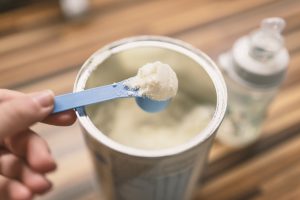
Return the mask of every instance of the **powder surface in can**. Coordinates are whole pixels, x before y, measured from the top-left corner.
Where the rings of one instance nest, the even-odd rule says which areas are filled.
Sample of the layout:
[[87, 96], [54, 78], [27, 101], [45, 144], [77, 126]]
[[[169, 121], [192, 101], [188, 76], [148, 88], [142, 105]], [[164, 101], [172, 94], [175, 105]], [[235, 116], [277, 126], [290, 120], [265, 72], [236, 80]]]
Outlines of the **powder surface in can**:
[[168, 148], [183, 144], [187, 142], [197, 135], [200, 131], [204, 129], [210, 121], [214, 112], [214, 108], [213, 105], [207, 104], [199, 104], [195, 101], [184, 94], [178, 93], [171, 103], [170, 108], [155, 114], [150, 114], [140, 109], [132, 99], [124, 99], [116, 101], [108, 102], [105, 105], [97, 107], [95, 111], [94, 124], [109, 137], [120, 144], [141, 149], [151, 150]]

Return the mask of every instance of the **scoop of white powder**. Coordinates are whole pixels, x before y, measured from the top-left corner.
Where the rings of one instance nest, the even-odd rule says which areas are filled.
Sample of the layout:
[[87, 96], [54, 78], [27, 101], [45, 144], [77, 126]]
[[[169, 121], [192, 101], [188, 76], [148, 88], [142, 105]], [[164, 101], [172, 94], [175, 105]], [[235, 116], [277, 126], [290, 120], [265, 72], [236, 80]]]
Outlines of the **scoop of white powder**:
[[149, 97], [151, 99], [161, 101], [169, 99], [175, 96], [177, 92], [178, 86], [178, 80], [176, 74], [171, 67], [167, 64], [162, 63], [158, 61], [153, 63], [149, 63], [139, 68], [137, 75], [128, 79], [124, 84], [128, 87], [133, 89], [137, 89], [140, 95]]

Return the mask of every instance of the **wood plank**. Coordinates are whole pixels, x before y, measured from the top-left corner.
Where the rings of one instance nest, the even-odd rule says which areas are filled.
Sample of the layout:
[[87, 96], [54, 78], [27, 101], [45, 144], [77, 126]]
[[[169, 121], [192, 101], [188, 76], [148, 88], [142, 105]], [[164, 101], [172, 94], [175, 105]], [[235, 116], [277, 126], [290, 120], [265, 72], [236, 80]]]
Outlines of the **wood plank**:
[[[159, 4], [159, 8], [162, 8], [164, 12], [165, 9], [164, 6], [160, 5]], [[120, 19], [124, 19], [124, 17], [123, 16], [119, 16], [116, 18]], [[130, 10], [130, 12], [134, 12], [136, 10]], [[114, 21], [121, 21], [119, 20], [111, 20]], [[23, 55], [23, 57], [27, 57], [26, 55]], [[180, 6], [181, 8], [182, 4], [181, 2]], [[171, 5], [167, 4], [168, 7]], [[107, 21], [112, 21], [110, 20], [104, 20]], [[129, 14], [127, 13], [126, 13], [124, 14]], [[151, 13], [150, 13], [148, 14], [153, 14]], [[12, 60], [10, 59], [9, 59], [7, 60]], [[20, 56], [21, 57], [22, 59], [22, 56]], [[126, 17], [125, 18], [126, 20]], [[5, 64], [4, 65], [5, 67]]]
[[294, 191], [290, 191], [290, 192], [284, 195], [285, 200], [298, 200], [300, 197], [300, 192], [299, 188], [295, 189]]
[[300, 138], [299, 133], [296, 138], [289, 141], [284, 144], [278, 146], [271, 151], [258, 155], [253, 159], [231, 170], [227, 173], [220, 176], [216, 179], [211, 181], [203, 186], [202, 190], [196, 193], [195, 199], [223, 200], [230, 199], [241, 199], [242, 196], [250, 191], [257, 189], [259, 190], [258, 186], [267, 179], [275, 174], [299, 161], [300, 157], [299, 153], [300, 147]]
[[[57, 33], [56, 33], [52, 30], [57, 28], [56, 26], [48, 28], [49, 27], [47, 27], [43, 29], [40, 29], [36, 31], [24, 32], [20, 32], [13, 34], [8, 35], [10, 36], [2, 37], [0, 39], [0, 55], [6, 55], [10, 53], [16, 53], [13, 51], [24, 50], [31, 46], [35, 45], [42, 44], [52, 39], [57, 37]], [[4, 67], [2, 66], [0, 68], [1, 69]]]
[[279, 173], [275, 174], [274, 175], [274, 176], [268, 179], [263, 183], [262, 183], [260, 187], [261, 189], [261, 195], [254, 199], [257, 200], [282, 199], [286, 199], [285, 196], [290, 193], [296, 190], [299, 190], [300, 184], [300, 163], [298, 160], [298, 162], [291, 166], [289, 166], [285, 169]]
[[[191, 31], [175, 34], [173, 36], [188, 42], [194, 45], [199, 48], [205, 52], [211, 57], [216, 60], [219, 54], [226, 51], [231, 48], [236, 39], [244, 35], [248, 34], [255, 29], [259, 28], [260, 21], [264, 18], [276, 16], [282, 17], [289, 21], [293, 18], [299, 16], [300, 9], [300, 5], [299, 1], [279, 1], [272, 4], [252, 10], [247, 11], [240, 14], [238, 18], [234, 17], [235, 16], [226, 18], [205, 26], [204, 28], [200, 27]], [[292, 30], [299, 26], [300, 21], [297, 21], [287, 25], [287, 29], [285, 33], [288, 49], [291, 51], [295, 49], [300, 44], [296, 40], [294, 35], [300, 34], [299, 32], [293, 33], [289, 33], [289, 30]], [[290, 12], [285, 12], [287, 8]], [[243, 24], [242, 26], [238, 24]]]
[[[185, 5], [192, 6], [194, 4], [187, 4], [182, 1], [179, 1], [174, 3], [166, 1], [162, 3], [155, 1], [151, 1], [141, 4], [137, 4], [127, 9], [117, 10], [113, 10], [109, 12], [99, 13], [99, 15], [94, 18], [85, 20], [87, 21], [80, 24], [72, 23], [61, 24], [61, 26], [53, 25], [57, 29], [52, 30], [61, 34], [65, 34], [63, 39], [72, 40], [73, 43], [80, 42], [84, 42], [82, 39], [85, 39], [85, 44], [98, 38], [101, 37], [102, 33], [113, 28], [118, 28], [113, 32], [118, 32], [120, 26], [124, 25], [124, 22], [128, 26], [133, 26], [140, 25], [154, 18], [158, 16], [153, 13], [157, 13], [160, 17], [162, 13], [169, 14], [163, 11], [167, 8], [178, 9]], [[149, 7], [153, 10], [146, 9], [147, 12], [138, 12]], [[152, 16], [152, 18], [150, 19], [144, 16]], [[32, 33], [39, 30], [33, 30]], [[98, 30], [106, 30], [100, 32]], [[85, 35], [88, 31], [89, 35]], [[1, 39], [0, 42], [1, 45]]]
[[[141, 29], [135, 29], [131, 26], [118, 26], [112, 30], [111, 27], [103, 33], [99, 34], [99, 28], [97, 27], [98, 31], [95, 32], [95, 27], [91, 25], [89, 27], [85, 27], [84, 31], [77, 30], [78, 27], [68, 27], [62, 30], [61, 29], [55, 30], [60, 32], [57, 37], [45, 46], [40, 46], [35, 48], [30, 51], [16, 52], [16, 54], [10, 54], [7, 56], [2, 57], [3, 62], [0, 73], [5, 73], [5, 77], [0, 80], [0, 87], [9, 87], [10, 82], [20, 83], [41, 75], [41, 73], [46, 73], [58, 71], [62, 68], [55, 65], [46, 68], [46, 71], [39, 70], [39, 66], [43, 65], [46, 61], [42, 59], [48, 58], [53, 60], [52, 56], [60, 55], [62, 59], [67, 52], [76, 50], [80, 55], [80, 52], [84, 52], [84, 48], [88, 48], [87, 54], [81, 54], [78, 58], [76, 55], [77, 61], [80, 57], [82, 62], [98, 48], [104, 45], [108, 41], [112, 41], [122, 37], [130, 36], [135, 33], [138, 34]], [[15, 78], [15, 70], [20, 74], [19, 79]], [[160, 8], [165, 8], [158, 4], [156, 5]], [[61, 67], [67, 67], [71, 65], [64, 65]], [[85, 34], [90, 31], [93, 34]], [[39, 61], [39, 63], [34, 64], [35, 61]], [[35, 72], [33, 73], [28, 73], [28, 71]], [[120, 19], [125, 18], [119, 16]], [[17, 57], [20, 59], [12, 59]], [[72, 58], [71, 62], [75, 62]], [[30, 68], [35, 66], [35, 69]], [[168, 7], [168, 4], [164, 5]], [[57, 61], [60, 59], [54, 59]], [[65, 58], [63, 62], [66, 62]]]
[[70, 92], [72, 91], [76, 76], [79, 70], [79, 68], [75, 68], [74, 70], [68, 71], [64, 73], [58, 73], [60, 74], [53, 76], [55, 77], [49, 76], [51, 77], [44, 78], [41, 80], [35, 81], [31, 83], [24, 86], [17, 87], [16, 89], [19, 91], [27, 93], [38, 91], [41, 91], [45, 89], [51, 89], [57, 95], [65, 93]]
[[[64, 23], [63, 16], [60, 9], [58, 1], [53, 1], [49, 0], [47, 1], [37, 1], [31, 4], [9, 12], [4, 13], [0, 13], [0, 35], [5, 35], [17, 32], [20, 30], [28, 30], [46, 26], [44, 25], [60, 24]], [[89, 12], [89, 16], [93, 16], [96, 12], [99, 16], [99, 11], [110, 9], [119, 9], [119, 8], [127, 5], [130, 6], [130, 3], [135, 2], [134, 0], [100, 0], [102, 1], [94, 0], [89, 0], [90, 8]]]
[[[37, 24], [30, 25], [35, 27], [35, 29], [31, 29], [26, 25], [20, 22], [23, 26], [16, 28], [22, 30], [22, 32], [18, 31], [10, 31], [10, 35], [2, 36], [0, 39], [0, 54], [6, 54], [14, 50], [24, 50], [28, 47], [45, 42], [45, 43], [52, 38], [55, 38], [59, 32], [55, 31], [67, 25], [72, 26], [73, 22], [67, 23], [67, 21], [59, 20], [56, 21], [51, 18], [57, 18], [59, 6], [55, 5], [49, 6], [48, 4], [44, 7], [38, 4], [39, 10], [43, 10], [42, 14], [47, 16], [49, 21], [55, 21], [53, 24], [49, 24], [46, 26], [42, 23], [43, 26], [37, 28]], [[99, 1], [93, 0], [89, 2], [91, 8], [89, 14], [89, 18], [85, 20], [87, 20], [97, 13], [99, 16], [99, 9], [103, 13], [104, 11], [121, 9], [128, 4], [128, 6], [135, 1], [131, 0], [122, 1], [118, 0], [103, 0]], [[40, 16], [34, 11], [29, 13], [22, 13], [29, 8], [21, 8], [17, 13], [13, 12], [7, 13], [8, 16], [0, 16], [0, 23], [3, 22], [10, 24], [8, 25], [13, 25], [10, 21], [12, 17], [17, 18], [33, 13], [34, 13], [34, 17], [31, 17], [32, 23], [36, 22], [33, 20], [39, 20]], [[0, 35], [8, 31], [2, 30], [3, 26], [0, 26]], [[56, 10], [56, 12], [45, 12], [45, 9]]]
[[[242, 1], [211, 1], [205, 4], [201, 4], [192, 8], [188, 10], [183, 10], [175, 13], [171, 16], [157, 21], [150, 25], [149, 29], [154, 33], [158, 32], [161, 34], [165, 35], [177, 33], [186, 29], [190, 29], [192, 27], [198, 27], [205, 24], [211, 23], [217, 20], [221, 20], [223, 18], [253, 9], [257, 7], [261, 7], [269, 4], [276, 1], [270, 0], [254, 0], [252, 1], [246, 1], [248, 2]], [[221, 9], [225, 7], [227, 9]]]
[[281, 87], [283, 90], [293, 85], [298, 83], [299, 79], [297, 75], [300, 74], [300, 68], [298, 67], [300, 62], [300, 51], [297, 51], [292, 57], [290, 61], [289, 66], [287, 73], [287, 77], [284, 82], [282, 87]]
[[24, 8], [14, 10], [10, 12], [2, 13], [0, 15], [0, 35], [5, 35], [5, 34], [14, 32], [18, 31], [23, 28], [31, 27], [38, 23], [42, 24], [50, 20], [58, 20], [60, 15], [60, 10], [59, 12], [58, 4], [54, 1], [40, 1], [40, 2], [32, 5], [26, 6], [22, 7]]
[[[41, 76], [42, 74], [51, 72], [53, 73], [58, 70], [64, 69], [66, 67], [70, 67], [67, 65], [63, 65], [63, 61], [62, 63], [61, 60], [57, 60], [52, 66], [49, 66], [53, 60], [51, 57], [49, 58], [50, 62], [46, 59], [41, 62], [32, 65], [33, 60], [36, 60], [38, 56], [40, 60], [49, 55], [61, 54], [60, 57], [62, 60], [65, 55], [63, 51], [70, 51], [78, 46], [85, 44], [75, 43], [74, 45], [73, 38], [70, 38], [69, 43], [65, 43], [65, 45], [57, 49], [57, 43], [50, 45], [48, 49], [40, 48], [36, 48], [36, 53], [30, 53], [27, 51], [22, 54], [16, 55], [10, 55], [13, 56], [23, 58], [23, 60], [21, 59], [4, 58], [2, 67], [5, 71], [6, 75], [2, 80], [1, 78], [0, 85], [3, 87], [9, 87], [11, 80], [15, 83], [19, 83], [26, 82], [26, 80]], [[100, 44], [93, 47], [88, 46], [85, 54], [82, 47], [81, 49], [76, 51], [77, 55], [70, 59], [72, 63], [69, 65], [78, 65], [82, 63], [97, 47], [105, 42], [100, 42], [98, 43], [95, 41], [100, 40], [96, 35], [94, 43]], [[21, 71], [19, 69], [20, 77], [18, 80], [14, 80], [15, 74], [14, 72], [16, 65], [22, 65]], [[103, 35], [102, 41], [114, 40], [105, 37], [114, 38], [118, 38], [118, 34], [113, 36], [116, 30], [113, 32], [105, 36]], [[128, 34], [124, 34], [125, 30], [119, 30], [125, 35], [130, 35], [132, 30], [132, 26], [127, 29]], [[211, 45], [215, 43], [216, 37], [211, 37], [215, 40], [204, 40], [207, 41], [211, 41]], [[46, 65], [44, 64], [46, 63], [50, 64], [47, 67], [47, 65], [42, 68], [40, 66]], [[86, 40], [78, 38], [78, 41], [84, 41]], [[206, 36], [210, 35], [215, 36], [211, 32]], [[223, 39], [219, 37], [220, 41]], [[300, 33], [297, 32], [296, 36]], [[194, 41], [193, 43], [198, 44]], [[89, 42], [92, 43], [92, 41]]]

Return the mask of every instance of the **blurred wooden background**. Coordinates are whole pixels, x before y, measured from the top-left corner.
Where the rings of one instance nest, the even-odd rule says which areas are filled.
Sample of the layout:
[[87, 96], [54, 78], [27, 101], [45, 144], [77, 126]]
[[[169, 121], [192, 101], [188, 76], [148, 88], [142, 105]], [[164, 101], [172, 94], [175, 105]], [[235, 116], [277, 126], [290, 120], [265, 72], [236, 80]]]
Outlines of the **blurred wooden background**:
[[[257, 200], [294, 199], [300, 199], [300, 17], [300, 1], [296, 0], [180, 0], [91, 0], [90, 11], [84, 19], [78, 20], [65, 20], [56, 1], [36, 1], [32, 4], [27, 4], [7, 12], [0, 13], [0, 87], [29, 92], [50, 88], [58, 94], [71, 91], [75, 77], [82, 63], [97, 49], [110, 42], [124, 37], [143, 34], [164, 35], [184, 40], [199, 48], [216, 60], [218, 54], [229, 49], [235, 40], [239, 37], [258, 27], [261, 20], [266, 17], [279, 16], [284, 18], [288, 24], [284, 33], [286, 40], [286, 45], [291, 55], [291, 61], [286, 79], [278, 95], [269, 109], [268, 117], [264, 125], [263, 134], [260, 140], [248, 148], [237, 150], [226, 147], [216, 142], [211, 152], [208, 166], [204, 176], [202, 188], [195, 191], [195, 199], [212, 200], [242, 200], [253, 199]], [[33, 127], [48, 141], [59, 165], [58, 170], [49, 176], [55, 185], [50, 194], [37, 198], [43, 200], [53, 199], [57, 200], [78, 199], [95, 200], [96, 195], [92, 186], [92, 167], [87, 154], [80, 131], [77, 125], [65, 128], [42, 125], [37, 125]]]

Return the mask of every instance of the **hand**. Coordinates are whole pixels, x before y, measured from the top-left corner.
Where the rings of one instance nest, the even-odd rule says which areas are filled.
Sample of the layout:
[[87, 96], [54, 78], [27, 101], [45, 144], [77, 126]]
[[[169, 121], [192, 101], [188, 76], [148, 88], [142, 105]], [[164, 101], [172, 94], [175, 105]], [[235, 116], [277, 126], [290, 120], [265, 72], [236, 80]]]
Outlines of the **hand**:
[[47, 143], [39, 136], [30, 129], [30, 126], [37, 122], [42, 122], [55, 125], [71, 125], [76, 119], [74, 112], [70, 111], [54, 115], [49, 115], [53, 109], [54, 99], [53, 93], [49, 90], [41, 92], [29, 94], [24, 94], [19, 92], [2, 89], [0, 89], [0, 200], [31, 200], [35, 194], [43, 194], [51, 188], [51, 184], [44, 174], [53, 171], [56, 167], [55, 162], [50, 153]]

